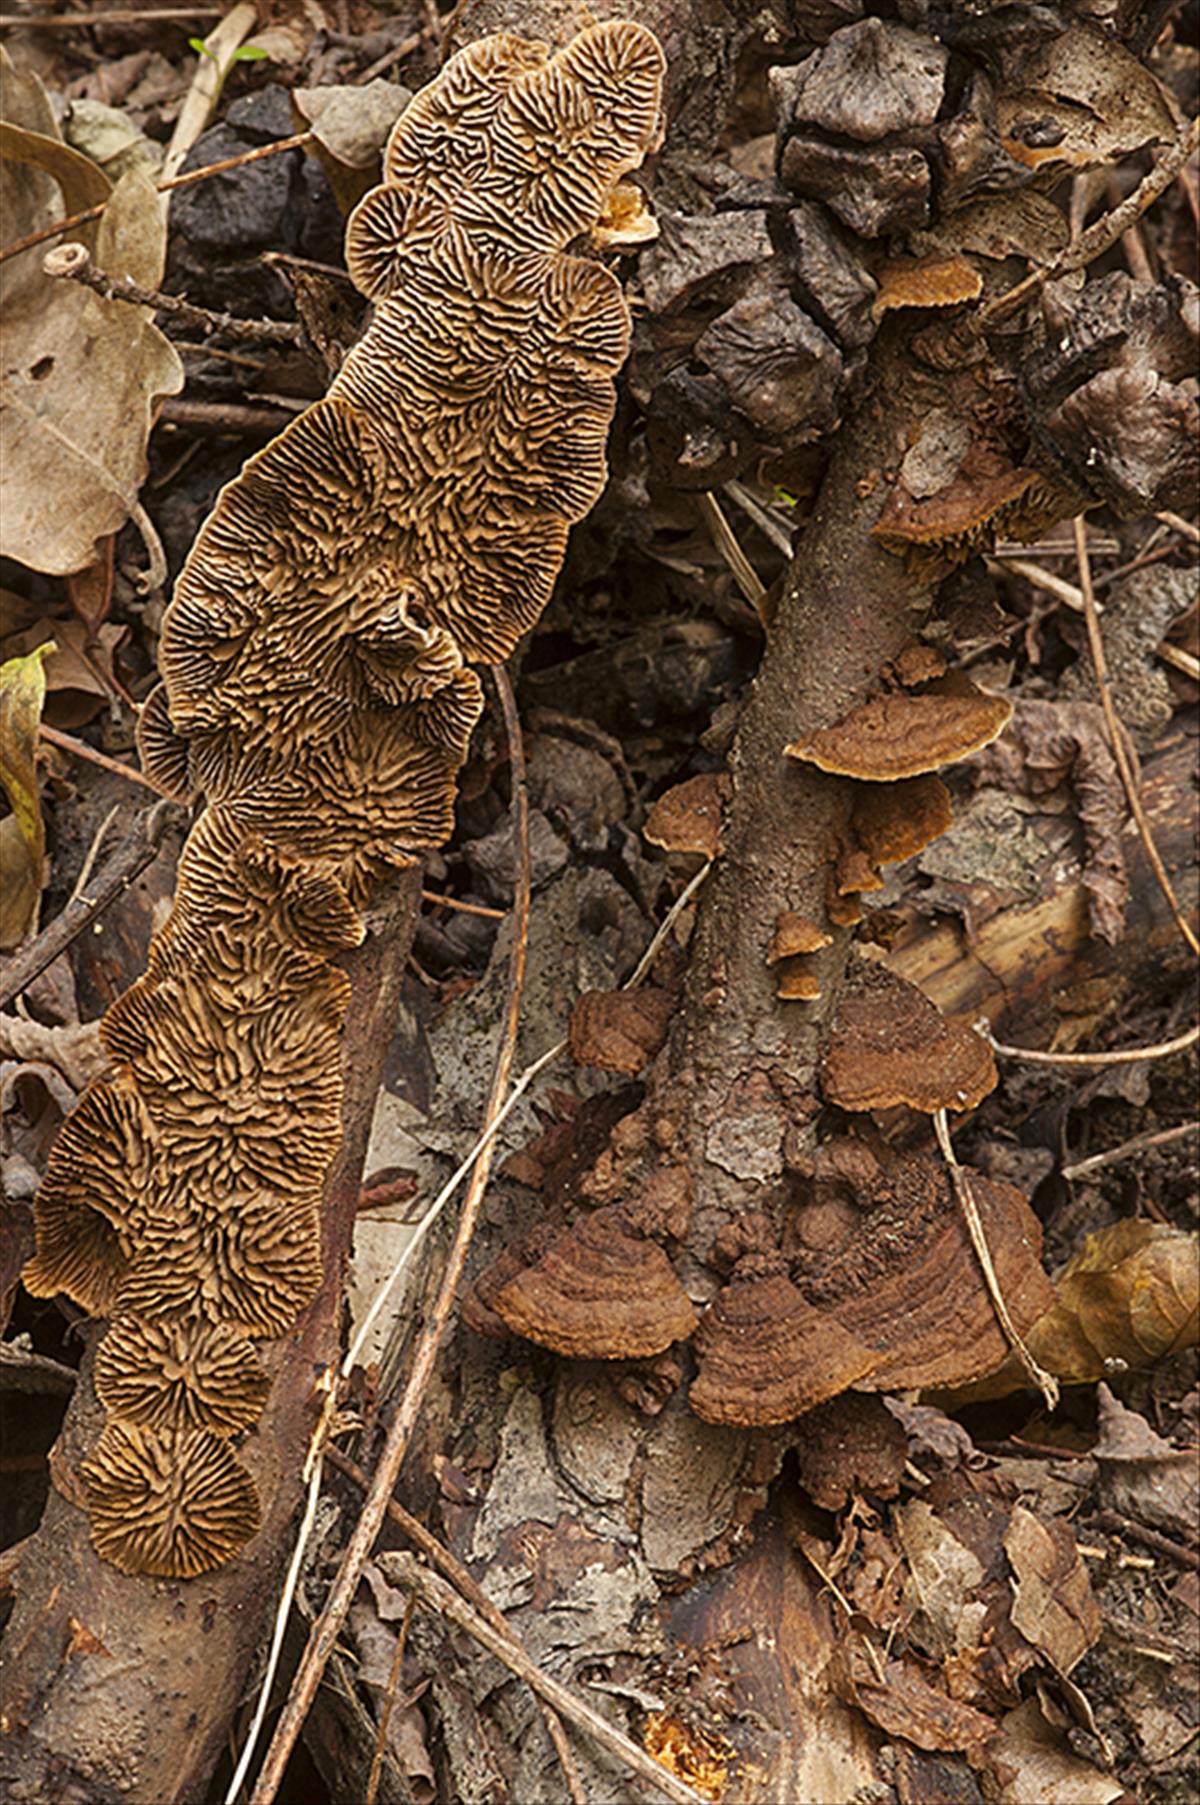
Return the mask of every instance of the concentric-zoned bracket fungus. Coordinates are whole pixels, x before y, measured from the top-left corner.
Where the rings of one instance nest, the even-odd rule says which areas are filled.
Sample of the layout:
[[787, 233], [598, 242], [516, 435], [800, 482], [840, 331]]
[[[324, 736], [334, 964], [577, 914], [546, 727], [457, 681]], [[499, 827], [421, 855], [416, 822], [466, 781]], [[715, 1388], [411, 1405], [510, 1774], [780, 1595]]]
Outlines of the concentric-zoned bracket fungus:
[[952, 826], [952, 815], [949, 792], [938, 776], [931, 773], [890, 783], [859, 784], [855, 789], [846, 844], [837, 860], [838, 892], [845, 894], [882, 887], [878, 867], [909, 859]]
[[785, 748], [788, 756], [814, 764], [822, 771], [873, 783], [888, 783], [919, 776], [965, 758], [995, 740], [1011, 719], [1013, 708], [1010, 699], [985, 692], [964, 680], [941, 679], [922, 693], [893, 692], [873, 698], [830, 727], [812, 732]]
[[769, 1252], [751, 1252], [740, 1258], [729, 1281], [702, 1316], [693, 1341], [700, 1371], [689, 1392], [690, 1407], [705, 1421], [763, 1427], [786, 1422], [866, 1377], [876, 1364], [877, 1354], [837, 1320], [811, 1307], [788, 1277], [783, 1256]]
[[650, 808], [643, 831], [646, 840], [668, 852], [698, 854], [711, 859], [721, 851], [720, 833], [722, 808], [729, 791], [729, 779], [722, 773], [707, 773], [688, 779], [666, 791]]
[[[822, 1315], [827, 1313], [877, 1354], [872, 1371], [857, 1383], [859, 1389], [880, 1390], [965, 1383], [999, 1367], [1009, 1350], [947, 1171], [927, 1155], [895, 1160], [884, 1172], [881, 1200], [868, 1210], [850, 1243], [834, 1255], [811, 1255], [793, 1267], [793, 1280], [809, 1304]], [[1041, 1226], [1022, 1194], [1012, 1187], [967, 1171], [1002, 1295], [1017, 1331], [1025, 1334], [1056, 1294], [1040, 1263]]]
[[[664, 56], [650, 31], [625, 21], [590, 27], [559, 52], [506, 35], [482, 40], [455, 57], [403, 114], [386, 149], [383, 183], [360, 201], [347, 228], [347, 265], [375, 314], [329, 390], [229, 483], [191, 550], [163, 624], [160, 686], [143, 707], [139, 736], [146, 768], [170, 794], [206, 802], [181, 858], [175, 902], [142, 977], [107, 1015], [103, 1032], [113, 1071], [88, 1091], [59, 1138], [36, 1207], [37, 1248], [25, 1281], [38, 1296], [60, 1291], [114, 1322], [97, 1355], [96, 1390], [108, 1421], [81, 1474], [96, 1550], [124, 1572], [188, 1579], [231, 1558], [254, 1534], [261, 1516], [253, 1477], [230, 1444], [260, 1417], [269, 1383], [251, 1341], [284, 1334], [321, 1285], [321, 1198], [341, 1136], [340, 1040], [350, 981], [329, 961], [364, 937], [359, 911], [375, 879], [449, 835], [456, 775], [482, 705], [472, 661], [504, 659], [550, 597], [571, 525], [590, 509], [605, 480], [605, 443], [631, 327], [619, 282], [605, 266], [566, 247], [637, 242], [652, 232], [644, 201], [624, 179], [659, 141]], [[619, 1224], [576, 1230], [563, 1257], [531, 1282], [535, 1299], [559, 1282], [572, 1312], [571, 1273], [600, 1274], [614, 1354], [655, 1354], [692, 1329], [695, 1314], [660, 1248]], [[595, 1338], [595, 1314], [585, 1301], [575, 1339]]]
[[651, 988], [620, 991], [589, 991], [582, 994], [571, 1013], [569, 1028], [569, 1045], [572, 1058], [578, 1064], [628, 1076], [636, 1076], [662, 1046], [676, 1000], [664, 990]]
[[931, 1114], [940, 1109], [973, 1109], [994, 1087], [999, 1078], [989, 1046], [973, 1030], [947, 1020], [922, 992], [885, 968], [863, 960], [851, 972], [841, 996], [819, 1075], [826, 1100], [854, 1113], [887, 1109], [901, 1104]]
[[691, 1334], [696, 1324], [695, 1311], [661, 1248], [655, 1242], [630, 1232], [619, 1209], [607, 1208], [596, 1211], [567, 1232], [533, 1265], [519, 1272], [489, 1299], [490, 1307], [512, 1331], [557, 1353], [577, 1358], [610, 1359], [653, 1356]]

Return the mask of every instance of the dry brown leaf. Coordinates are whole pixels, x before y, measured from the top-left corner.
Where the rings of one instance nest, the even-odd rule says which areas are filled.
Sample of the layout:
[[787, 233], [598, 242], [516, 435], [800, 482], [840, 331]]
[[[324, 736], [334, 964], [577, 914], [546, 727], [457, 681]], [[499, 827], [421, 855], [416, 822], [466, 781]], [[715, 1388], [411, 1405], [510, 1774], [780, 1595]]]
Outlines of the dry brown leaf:
[[312, 129], [315, 154], [325, 170], [342, 213], [347, 213], [380, 177], [381, 155], [391, 130], [413, 96], [409, 88], [377, 78], [364, 86], [324, 86], [294, 89], [291, 99], [298, 130]]
[[[117, 530], [133, 511], [146, 467], [146, 443], [157, 401], [183, 387], [183, 371], [177, 352], [153, 325], [150, 310], [101, 299], [74, 282], [52, 280], [41, 272], [41, 246], [4, 264], [2, 296], [6, 323], [6, 369], [0, 385], [0, 551], [33, 569], [63, 574], [96, 562], [99, 541]], [[155, 288], [162, 279], [166, 226], [153, 182], [140, 170], [130, 170], [113, 189], [101, 171], [59, 139], [32, 78], [15, 76], [8, 65], [0, 134], [4, 238], [10, 243], [65, 213], [109, 199], [94, 238], [96, 262], [111, 275]]]
[[0, 950], [10, 951], [19, 946], [35, 928], [45, 873], [45, 832], [41, 813], [36, 766], [38, 730], [46, 689], [45, 658], [54, 648], [52, 643], [0, 666], [0, 779], [12, 812], [0, 820]]
[[43, 716], [53, 726], [68, 731], [93, 719], [116, 692], [111, 670], [114, 653], [128, 637], [129, 627], [113, 623], [102, 625], [93, 636], [82, 620], [53, 620], [43, 617], [23, 632], [1, 642], [0, 651], [6, 656], [16, 657], [52, 643], [44, 665], [46, 694]]
[[[1090, 1383], [1121, 1367], [1144, 1368], [1197, 1342], [1200, 1325], [1200, 1242], [1196, 1233], [1131, 1217], [1093, 1233], [1055, 1278], [1058, 1300], [1030, 1329], [1025, 1340], [1036, 1361], [1064, 1383]], [[956, 1405], [1004, 1396], [1028, 1384], [1018, 1359], [1011, 1355], [994, 1374], [953, 1394]]]
[[924, 1680], [914, 1660], [890, 1660], [884, 1664], [881, 1678], [859, 1647], [850, 1649], [845, 1696], [888, 1735], [902, 1737], [924, 1750], [966, 1753], [975, 1757], [997, 1730], [993, 1719], [935, 1689]]
[[1001, 1787], [996, 1796], [1000, 1805], [1027, 1805], [1034, 1799], [1041, 1805], [1108, 1805], [1126, 1795], [1123, 1783], [1070, 1752], [1063, 1737], [1048, 1724], [1036, 1699], [1031, 1699], [1006, 1714], [1001, 1721], [999, 1734], [987, 1750], [988, 1765]]
[[1140, 1414], [1122, 1405], [1104, 1384], [1098, 1386], [1100, 1437], [1092, 1452], [1100, 1468], [1099, 1491], [1105, 1505], [1125, 1516], [1187, 1541], [1193, 1536], [1200, 1511], [1200, 1460], [1196, 1447], [1177, 1448], [1156, 1433]]
[[1020, 68], [1002, 87], [997, 99], [997, 119], [1004, 148], [1018, 161], [1031, 168], [1087, 167], [1110, 162], [1143, 146], [1175, 138], [1177, 126], [1161, 85], [1142, 63], [1112, 37], [1086, 24], [1073, 24], [1021, 58]]
[[1103, 1621], [1069, 1525], [1060, 1517], [1044, 1522], [1019, 1503], [1014, 1507], [1004, 1546], [1014, 1574], [1011, 1616], [1012, 1625], [1045, 1656], [1058, 1673], [1067, 1675], [1100, 1637]]

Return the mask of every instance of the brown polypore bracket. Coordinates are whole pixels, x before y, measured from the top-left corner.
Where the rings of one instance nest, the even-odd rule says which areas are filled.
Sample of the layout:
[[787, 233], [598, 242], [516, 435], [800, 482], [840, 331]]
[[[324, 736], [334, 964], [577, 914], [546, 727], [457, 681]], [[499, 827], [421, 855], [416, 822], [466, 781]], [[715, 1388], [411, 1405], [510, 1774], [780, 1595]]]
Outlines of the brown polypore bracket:
[[984, 284], [978, 269], [966, 258], [957, 253], [898, 260], [884, 265], [879, 272], [879, 292], [872, 309], [873, 317], [879, 320], [886, 312], [898, 309], [946, 308], [978, 299]]
[[[81, 1472], [95, 1546], [122, 1571], [187, 1579], [236, 1555], [260, 1522], [254, 1479], [230, 1443], [259, 1417], [269, 1384], [251, 1339], [284, 1334], [321, 1285], [320, 1212], [328, 1169], [342, 1138], [340, 1040], [350, 984], [330, 960], [364, 936], [358, 911], [376, 877], [448, 837], [457, 772], [482, 705], [472, 661], [505, 659], [548, 601], [572, 523], [589, 511], [605, 480], [605, 441], [629, 336], [629, 315], [615, 275], [567, 245], [634, 242], [650, 232], [645, 204], [624, 178], [659, 141], [663, 55], [652, 33], [624, 21], [591, 27], [560, 52], [502, 35], [458, 54], [402, 115], [386, 151], [383, 183], [360, 202], [347, 229], [347, 266], [376, 312], [330, 389], [227, 485], [188, 558], [163, 625], [160, 686], [146, 702], [139, 728], [144, 765], [169, 793], [207, 801], [180, 862], [175, 903], [142, 977], [104, 1019], [112, 1072], [87, 1091], [53, 1150], [36, 1208], [37, 1250], [25, 1280], [38, 1296], [64, 1291], [87, 1310], [116, 1319], [98, 1353], [95, 1382], [108, 1424]], [[617, 1301], [635, 1316], [632, 1353], [656, 1353], [693, 1326], [694, 1314], [660, 1249], [620, 1226], [576, 1247], [620, 1268]]]
[[999, 1078], [989, 1046], [969, 1028], [949, 1021], [921, 991], [883, 967], [863, 961], [851, 972], [841, 996], [820, 1072], [825, 1099], [848, 1111], [863, 1112], [904, 1105], [930, 1114], [940, 1109], [973, 1109], [994, 1087]]
[[697, 1316], [662, 1248], [629, 1227], [625, 1214], [616, 1207], [596, 1210], [560, 1237], [536, 1263], [520, 1271], [488, 1299], [491, 1308], [512, 1331], [555, 1352], [576, 1358], [611, 1359], [656, 1355], [693, 1332]]
[[846, 839], [839, 854], [836, 873], [840, 896], [882, 888], [879, 866], [909, 859], [952, 826], [950, 795], [942, 781], [933, 773], [889, 783], [862, 784], [856, 787]]
[[[875, 1364], [857, 1388], [875, 1391], [965, 1383], [1000, 1366], [1009, 1350], [946, 1170], [927, 1155], [896, 1160], [883, 1172], [881, 1200], [867, 1212], [853, 1240], [835, 1255], [809, 1255], [806, 1268], [794, 1268], [794, 1282], [815, 1313], [827, 1315], [875, 1351]], [[1022, 1194], [971, 1170], [968, 1174], [1002, 1295], [1018, 1332], [1025, 1333], [1054, 1299], [1054, 1290], [1040, 1263], [1041, 1226]]]
[[890, 783], [932, 772], [968, 756], [996, 739], [1013, 716], [1011, 700], [982, 691], [955, 672], [927, 686], [921, 693], [893, 692], [873, 698], [830, 727], [814, 731], [785, 748], [788, 756], [814, 764], [822, 771], [873, 783]]
[[648, 988], [619, 991], [589, 991], [582, 994], [572, 1011], [569, 1027], [569, 1045], [572, 1058], [578, 1064], [628, 1076], [636, 1076], [662, 1046], [676, 1000], [663, 989]]
[[711, 860], [721, 851], [721, 817], [723, 804], [729, 792], [729, 779], [721, 773], [710, 773], [693, 777], [669, 789], [651, 806], [643, 831], [645, 839], [671, 853], [699, 854]]
[[1034, 540], [1050, 525], [1078, 510], [1079, 496], [1032, 468], [1005, 464], [989, 451], [972, 449], [952, 481], [929, 497], [913, 497], [902, 482], [894, 484], [872, 533], [888, 551], [904, 556], [914, 572], [928, 576], [943, 573], [992, 545], [999, 535], [1022, 540]]

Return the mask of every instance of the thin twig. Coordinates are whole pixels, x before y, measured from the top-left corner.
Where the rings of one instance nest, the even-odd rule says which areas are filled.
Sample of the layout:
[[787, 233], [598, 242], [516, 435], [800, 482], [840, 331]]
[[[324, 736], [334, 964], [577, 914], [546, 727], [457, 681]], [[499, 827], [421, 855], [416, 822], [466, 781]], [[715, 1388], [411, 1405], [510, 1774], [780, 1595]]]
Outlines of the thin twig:
[[1193, 681], [1200, 681], [1200, 660], [1193, 654], [1169, 641], [1162, 641], [1156, 649], [1158, 656], [1185, 674]]
[[[186, 186], [290, 150], [303, 147], [313, 141], [315, 134], [309, 130], [299, 134], [248, 150], [240, 154], [157, 183], [156, 192], [163, 193]], [[25, 251], [100, 218], [108, 205], [107, 199], [97, 205], [68, 216], [0, 249], [0, 264]]]
[[1128, 1536], [1163, 1554], [1192, 1571], [1200, 1570], [1200, 1553], [1110, 1509], [1105, 1508], [1093, 1513], [1090, 1519], [1117, 1536]]
[[1076, 516], [1073, 525], [1081, 590], [1083, 595], [1085, 619], [1095, 675], [1113, 753], [1131, 810], [1149, 862], [1181, 933], [1194, 954], [1200, 957], [1200, 943], [1183, 914], [1152, 835], [1141, 799], [1138, 784], [1112, 697], [1106, 658], [1097, 614], [1083, 516]]
[[1061, 1169], [1061, 1176], [1067, 1179], [1074, 1179], [1113, 1163], [1117, 1163], [1143, 1150], [1169, 1144], [1186, 1136], [1200, 1133], [1200, 1124], [1189, 1122], [1164, 1130], [1144, 1133], [1109, 1149], [1085, 1158]]
[[500, 1635], [486, 1620], [462, 1600], [449, 1584], [420, 1565], [415, 1556], [398, 1551], [381, 1557], [389, 1582], [417, 1592], [422, 1602], [455, 1623], [546, 1700], [566, 1719], [584, 1730], [638, 1776], [652, 1784], [677, 1805], [703, 1805], [702, 1797], [639, 1747], [585, 1701], [542, 1671], [510, 1635]]
[[991, 1034], [989, 1025], [984, 1018], [975, 1024], [976, 1029], [997, 1054], [1028, 1063], [1082, 1069], [1133, 1064], [1171, 1056], [1186, 1049], [1200, 1039], [1200, 1026], [1195, 1026], [1171, 1040], [1147, 1046], [1092, 1053], [1060, 1053], [1044, 1052], [1000, 1043]]
[[[494, 1150], [494, 1138], [478, 1153], [434, 1305], [416, 1343], [409, 1375], [391, 1424], [364, 1505], [320, 1615], [313, 1626], [253, 1792], [251, 1805], [271, 1805], [375, 1542], [428, 1387], [450, 1318], [485, 1192]], [[485, 1117], [489, 1124], [502, 1107], [515, 1051], [527, 956], [531, 888], [526, 774], [520, 723], [507, 673], [498, 664], [491, 669], [504, 715], [509, 748], [512, 817], [518, 856], [507, 1006]]]
[[460, 912], [496, 920], [506, 920], [507, 911], [467, 902], [424, 888], [421, 893], [422, 900]]
[[153, 778], [133, 767], [104, 754], [82, 741], [43, 722], [39, 724], [39, 737], [74, 756], [94, 765], [169, 800], [178, 800]]
[[67, 903], [74, 902], [84, 894], [102, 844], [110, 827], [120, 812], [121, 804], [117, 803], [111, 807], [101, 822], [90, 843]]
[[723, 490], [754, 523], [771, 544], [787, 558], [793, 556], [793, 534], [783, 527], [740, 481], [731, 479], [723, 484]]
[[[389, 1498], [385, 1513], [430, 1561], [437, 1565], [463, 1596], [498, 1632], [516, 1642], [514, 1633], [503, 1615], [467, 1570], [432, 1532], [393, 1498]], [[564, 1770], [573, 1805], [587, 1805], [583, 1783], [560, 1720], [553, 1707], [535, 1693], [535, 1699]], [[332, 1443], [325, 1452], [330, 1464], [350, 1478], [365, 1492], [370, 1486], [369, 1475]]]
[[408, 1636], [416, 1601], [416, 1592], [410, 1592], [394, 1650], [387, 1684], [380, 1712], [375, 1745], [365, 1793], [365, 1805], [376, 1805], [387, 1742], [387, 1736], [407, 1645]]
[[967, 1172], [959, 1164], [952, 1145], [946, 1109], [939, 1109], [933, 1117], [935, 1131], [994, 1310], [1003, 1331], [1030, 1382], [1041, 1392], [1049, 1410], [1054, 1411], [1059, 1399], [1059, 1388], [1056, 1379], [1040, 1365], [1028, 1347], [1012, 1319], [995, 1270], [978, 1206]]
[[82, 12], [40, 16], [33, 14], [0, 13], [0, 29], [66, 30], [125, 23], [219, 19], [223, 11], [221, 7], [198, 6], [158, 9], [140, 9], [120, 8], [109, 11]]
[[1161, 510], [1156, 513], [1155, 519], [1195, 543], [1200, 544], [1200, 527], [1188, 521], [1174, 512], [1167, 510]]
[[85, 245], [76, 241], [51, 249], [43, 258], [43, 272], [50, 278], [72, 280], [106, 300], [116, 300], [171, 314], [183, 324], [223, 333], [238, 340], [298, 344], [302, 330], [297, 324], [263, 319], [257, 321], [207, 309], [178, 297], [143, 288], [127, 275], [118, 280], [92, 263], [90, 253]]
[[123, 845], [103, 868], [91, 888], [91, 896], [75, 899], [28, 945], [5, 962], [0, 977], [0, 1010], [6, 1007], [27, 985], [53, 962], [85, 928], [99, 916], [157, 856], [162, 839], [172, 824], [183, 819], [183, 810], [176, 804], [162, 800], [137, 817]]
[[991, 574], [1010, 575], [1024, 579], [1076, 612], [1082, 613], [1085, 609], [1081, 589], [1026, 557], [997, 551], [984, 560]]
[[1051, 280], [1085, 267], [1117, 241], [1174, 181], [1200, 142], [1200, 118], [1200, 114], [1191, 121], [1187, 131], [1161, 155], [1158, 161], [1134, 191], [1116, 207], [1099, 218], [1047, 265], [1032, 271], [1012, 288], [997, 296], [980, 310], [979, 319], [986, 326], [1009, 312], [1032, 292]]

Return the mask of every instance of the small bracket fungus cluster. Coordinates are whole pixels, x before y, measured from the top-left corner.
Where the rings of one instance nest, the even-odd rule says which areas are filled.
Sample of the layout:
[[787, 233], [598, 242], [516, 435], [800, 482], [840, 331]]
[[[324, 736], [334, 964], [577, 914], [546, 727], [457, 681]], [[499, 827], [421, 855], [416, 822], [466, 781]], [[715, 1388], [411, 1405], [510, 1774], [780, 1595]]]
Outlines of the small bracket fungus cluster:
[[[107, 1423], [82, 1472], [96, 1549], [124, 1572], [186, 1578], [228, 1561], [254, 1535], [261, 1511], [253, 1475], [233, 1444], [260, 1417], [270, 1384], [252, 1342], [285, 1334], [322, 1282], [320, 1201], [341, 1133], [340, 1036], [350, 985], [331, 960], [363, 938], [359, 910], [374, 878], [450, 833], [454, 780], [482, 703], [472, 661], [505, 659], [548, 601], [571, 526], [593, 506], [605, 479], [605, 442], [631, 325], [619, 282], [602, 264], [567, 247], [644, 238], [646, 216], [623, 179], [659, 141], [663, 56], [652, 33], [625, 21], [590, 27], [553, 57], [544, 45], [498, 35], [464, 49], [408, 107], [386, 148], [383, 183], [361, 200], [347, 226], [347, 263], [375, 316], [330, 388], [225, 489], [186, 563], [164, 624], [160, 685], [145, 707], [140, 733], [145, 764], [170, 791], [206, 801], [181, 861], [173, 913], [151, 948], [148, 971], [110, 1011], [102, 1029], [111, 1064], [63, 1128], [36, 1205], [37, 1247], [24, 1279], [35, 1296], [62, 1292], [111, 1323], [94, 1374]], [[622, 1229], [597, 1249], [618, 1289], [653, 1286], [656, 1246]], [[669, 1332], [646, 1328], [638, 1343], [655, 1352], [691, 1327], [693, 1312], [667, 1268]], [[540, 1283], [571, 1291], [570, 1259], [562, 1255]]]

